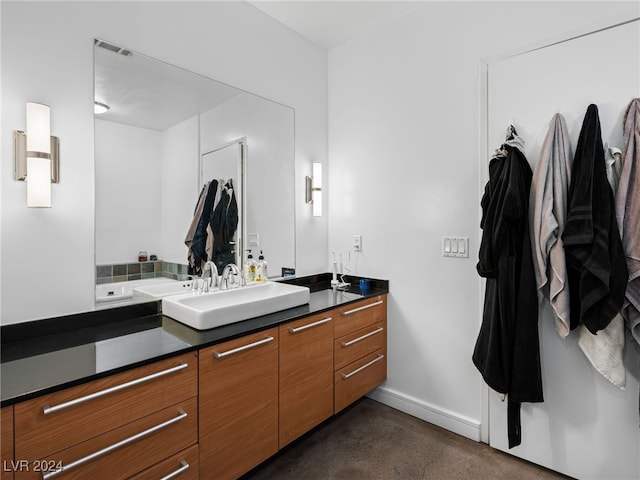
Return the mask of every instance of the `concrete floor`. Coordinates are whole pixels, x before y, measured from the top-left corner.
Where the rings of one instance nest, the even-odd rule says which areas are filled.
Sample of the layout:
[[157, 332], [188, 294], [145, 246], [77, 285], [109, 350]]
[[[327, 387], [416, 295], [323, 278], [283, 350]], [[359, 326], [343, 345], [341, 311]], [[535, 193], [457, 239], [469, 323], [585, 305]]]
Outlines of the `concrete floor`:
[[284, 449], [271, 459], [244, 476], [242, 480], [402, 480], [424, 479], [437, 480], [557, 480], [570, 478], [542, 468], [435, 426], [369, 399], [362, 399], [336, 417], [322, 425]]

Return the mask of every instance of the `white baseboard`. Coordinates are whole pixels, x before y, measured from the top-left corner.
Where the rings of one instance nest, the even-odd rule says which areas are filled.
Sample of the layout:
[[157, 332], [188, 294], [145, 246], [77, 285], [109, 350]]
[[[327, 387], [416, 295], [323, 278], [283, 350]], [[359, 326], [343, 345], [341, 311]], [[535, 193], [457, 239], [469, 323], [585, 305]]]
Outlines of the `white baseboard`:
[[480, 426], [480, 422], [474, 420], [460, 415], [442, 408], [436, 407], [420, 400], [390, 389], [382, 387], [378, 387], [367, 395], [367, 397], [386, 405], [460, 435], [479, 442], [481, 439]]

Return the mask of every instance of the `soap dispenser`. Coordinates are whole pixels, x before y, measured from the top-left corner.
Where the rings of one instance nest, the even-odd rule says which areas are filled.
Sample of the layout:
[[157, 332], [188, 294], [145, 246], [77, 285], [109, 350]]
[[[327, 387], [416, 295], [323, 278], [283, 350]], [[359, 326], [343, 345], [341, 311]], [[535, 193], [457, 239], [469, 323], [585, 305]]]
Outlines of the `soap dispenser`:
[[246, 284], [255, 282], [256, 278], [256, 262], [254, 261], [251, 249], [248, 249], [247, 259], [244, 265], [244, 276]]
[[266, 282], [268, 279], [268, 266], [267, 262], [264, 257], [262, 249], [257, 261], [255, 278], [256, 282]]

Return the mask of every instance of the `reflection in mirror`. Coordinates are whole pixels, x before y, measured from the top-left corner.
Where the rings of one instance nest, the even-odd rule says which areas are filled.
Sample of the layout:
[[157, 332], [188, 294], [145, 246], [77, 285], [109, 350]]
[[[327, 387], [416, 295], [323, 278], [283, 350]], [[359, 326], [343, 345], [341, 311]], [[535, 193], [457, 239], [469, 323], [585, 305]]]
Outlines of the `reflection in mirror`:
[[229, 144], [202, 154], [201, 167], [201, 182], [204, 186], [201, 192], [192, 224], [194, 233], [189, 250], [189, 274], [200, 276], [207, 260], [212, 260], [221, 275], [225, 266], [232, 263], [242, 268], [242, 252], [236, 245], [242, 245], [243, 231], [243, 191], [243, 174], [246, 155], [246, 139], [240, 139]]
[[95, 83], [95, 101], [107, 105], [109, 109], [104, 113], [95, 115], [95, 158], [96, 194], [95, 203], [97, 284], [103, 285], [161, 277], [181, 280], [187, 278], [189, 252], [185, 242], [202, 187], [211, 179], [229, 177], [225, 172], [202, 172], [209, 153], [243, 139], [244, 155], [250, 154], [241, 177], [233, 180], [234, 186], [243, 190], [236, 198], [240, 205], [234, 255], [239, 266], [248, 249], [252, 249], [255, 257], [261, 249], [269, 262], [271, 276], [279, 277], [282, 268], [295, 268], [294, 157], [294, 112], [291, 108], [109, 43], [96, 40], [94, 49]]

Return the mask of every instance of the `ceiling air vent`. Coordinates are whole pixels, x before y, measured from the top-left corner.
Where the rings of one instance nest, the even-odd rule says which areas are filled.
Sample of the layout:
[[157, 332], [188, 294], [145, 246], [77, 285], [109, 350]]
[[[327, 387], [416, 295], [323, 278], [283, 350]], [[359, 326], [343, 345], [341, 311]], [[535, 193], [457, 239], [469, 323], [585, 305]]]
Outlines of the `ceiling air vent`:
[[130, 50], [124, 49], [115, 45], [106, 42], [101, 40], [96, 39], [95, 44], [96, 46], [127, 57], [134, 55]]

